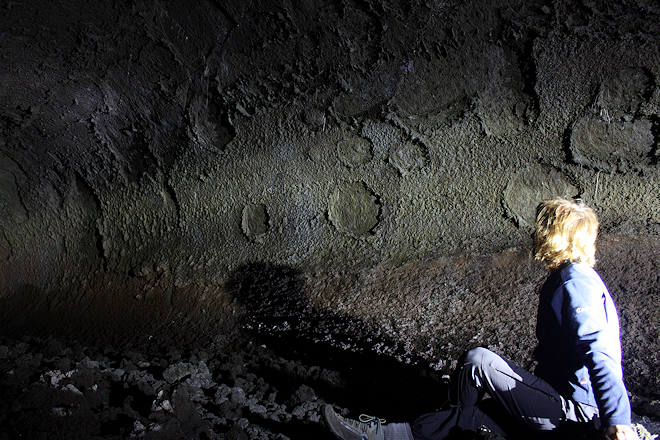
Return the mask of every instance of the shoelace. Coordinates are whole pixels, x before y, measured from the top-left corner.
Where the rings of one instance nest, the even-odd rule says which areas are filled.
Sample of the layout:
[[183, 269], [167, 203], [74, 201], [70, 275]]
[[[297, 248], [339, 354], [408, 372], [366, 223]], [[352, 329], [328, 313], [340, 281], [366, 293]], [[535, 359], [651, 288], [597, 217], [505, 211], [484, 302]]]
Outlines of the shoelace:
[[359, 421], [366, 424], [373, 423], [384, 424], [386, 423], [386, 419], [376, 418], [378, 417], [368, 415], [366, 414], [361, 414], [359, 417]]

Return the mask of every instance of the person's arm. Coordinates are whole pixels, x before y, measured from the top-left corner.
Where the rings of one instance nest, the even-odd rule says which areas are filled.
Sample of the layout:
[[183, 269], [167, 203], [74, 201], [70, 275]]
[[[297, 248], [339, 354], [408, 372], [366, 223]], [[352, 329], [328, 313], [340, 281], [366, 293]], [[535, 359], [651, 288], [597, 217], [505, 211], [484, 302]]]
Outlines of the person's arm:
[[[571, 323], [570, 328], [574, 334], [577, 350], [584, 357], [600, 414], [600, 419], [604, 426], [603, 437], [607, 440], [639, 440], [637, 434], [630, 426], [630, 403], [623, 380], [623, 373], [621, 369], [621, 344], [618, 337], [618, 316], [609, 316], [602, 286], [589, 280], [573, 280], [567, 284], [567, 300], [565, 311], [567, 320]], [[609, 313], [615, 315], [617, 310], [610, 309]]]
[[[625, 438], [620, 436], [629, 431], [624, 428], [618, 429], [617, 426], [630, 426], [631, 422], [630, 404], [624, 383], [621, 362], [621, 351], [619, 337], [618, 319], [613, 304], [608, 307], [606, 302], [611, 301], [605, 287], [594, 272], [595, 278], [584, 276], [575, 277], [565, 284], [565, 300], [562, 314], [567, 325], [565, 329], [572, 334], [576, 349], [583, 358], [588, 371], [590, 381], [599, 410], [599, 417], [608, 434], [615, 435], [612, 439]], [[578, 380], [587, 380], [586, 376]]]

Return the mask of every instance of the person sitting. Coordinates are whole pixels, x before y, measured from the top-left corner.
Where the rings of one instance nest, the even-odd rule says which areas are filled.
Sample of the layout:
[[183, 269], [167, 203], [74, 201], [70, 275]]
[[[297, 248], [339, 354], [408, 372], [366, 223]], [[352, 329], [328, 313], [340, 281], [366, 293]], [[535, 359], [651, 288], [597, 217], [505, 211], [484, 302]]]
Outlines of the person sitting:
[[623, 379], [619, 322], [614, 302], [606, 286], [594, 268], [598, 221], [595, 212], [582, 202], [555, 197], [538, 205], [534, 231], [535, 258], [543, 262], [549, 272], [541, 288], [538, 306], [536, 332], [538, 343], [533, 355], [538, 362], [533, 374], [481, 346], [470, 350], [461, 357], [449, 385], [449, 407], [441, 411], [424, 414], [411, 423], [387, 423], [377, 418], [348, 419], [337, 414], [331, 405], [324, 405], [322, 412], [331, 431], [342, 440], [441, 440], [457, 433], [484, 430], [506, 437], [534, 438], [535, 434], [551, 432], [573, 434], [601, 431], [604, 438], [610, 440], [639, 440], [631, 425], [631, 406]]

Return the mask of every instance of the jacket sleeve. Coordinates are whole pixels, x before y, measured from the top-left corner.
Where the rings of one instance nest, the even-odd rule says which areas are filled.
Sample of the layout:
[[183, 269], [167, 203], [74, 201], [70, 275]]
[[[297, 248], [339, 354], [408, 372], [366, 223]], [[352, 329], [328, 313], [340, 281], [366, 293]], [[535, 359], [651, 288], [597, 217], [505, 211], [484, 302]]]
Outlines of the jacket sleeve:
[[590, 383], [599, 409], [600, 419], [603, 426], [622, 425], [631, 425], [630, 403], [624, 383], [621, 362], [621, 352], [618, 317], [613, 303], [606, 288], [600, 279], [593, 280], [585, 277], [584, 279], [576, 278], [570, 280], [564, 285], [565, 293], [562, 311], [563, 327], [567, 337], [574, 342], [577, 352], [583, 359], [588, 371], [588, 377], [577, 377], [581, 385], [586, 386]]

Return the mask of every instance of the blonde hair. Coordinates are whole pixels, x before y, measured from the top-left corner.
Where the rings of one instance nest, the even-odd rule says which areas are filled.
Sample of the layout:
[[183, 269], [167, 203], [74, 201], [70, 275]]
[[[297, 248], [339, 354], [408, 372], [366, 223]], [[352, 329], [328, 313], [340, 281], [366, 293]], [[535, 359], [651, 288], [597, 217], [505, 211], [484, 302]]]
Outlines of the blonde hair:
[[595, 243], [598, 231], [598, 220], [595, 212], [580, 200], [574, 201], [558, 197], [553, 199], [544, 201], [538, 206], [534, 232], [535, 258], [544, 262], [547, 268], [551, 270], [559, 268], [563, 264], [569, 262], [584, 262], [593, 267], [595, 263]]

